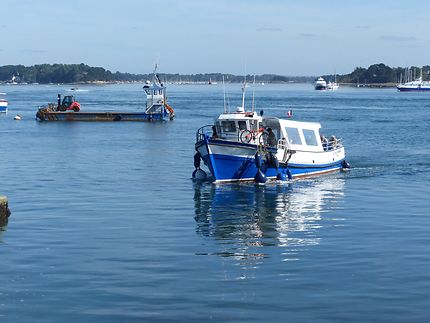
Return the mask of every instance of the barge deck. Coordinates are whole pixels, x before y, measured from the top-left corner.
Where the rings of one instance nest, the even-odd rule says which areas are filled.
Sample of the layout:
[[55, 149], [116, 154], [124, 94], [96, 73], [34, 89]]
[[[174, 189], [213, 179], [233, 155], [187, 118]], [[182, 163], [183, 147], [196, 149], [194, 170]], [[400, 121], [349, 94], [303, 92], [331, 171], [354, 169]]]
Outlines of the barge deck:
[[91, 111], [83, 112], [69, 112], [51, 111], [45, 108], [40, 108], [36, 114], [36, 119], [40, 121], [159, 121], [163, 120], [165, 116], [164, 113], [157, 113], [135, 112], [126, 112], [104, 111], [97, 112], [97, 111], [89, 112]]

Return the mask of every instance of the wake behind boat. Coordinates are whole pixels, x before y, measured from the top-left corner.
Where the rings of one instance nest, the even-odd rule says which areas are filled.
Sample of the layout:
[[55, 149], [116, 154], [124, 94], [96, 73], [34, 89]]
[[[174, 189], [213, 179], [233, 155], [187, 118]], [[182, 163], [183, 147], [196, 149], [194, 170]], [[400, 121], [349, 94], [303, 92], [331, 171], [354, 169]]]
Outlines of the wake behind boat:
[[320, 134], [321, 124], [313, 122], [304, 122], [272, 117], [263, 117], [263, 111], [258, 115], [253, 110], [246, 112], [244, 107], [245, 85], [242, 89], [242, 105], [234, 112], [229, 112], [225, 105], [224, 111], [215, 121], [213, 125], [203, 126], [197, 130], [196, 136], [193, 179], [204, 179], [206, 174], [200, 167], [200, 159], [208, 167], [214, 182], [247, 181], [253, 181], [263, 183], [268, 179], [275, 179], [282, 180], [317, 175], [350, 167], [345, 160], [345, 151], [341, 140], [332, 135], [328, 140]]

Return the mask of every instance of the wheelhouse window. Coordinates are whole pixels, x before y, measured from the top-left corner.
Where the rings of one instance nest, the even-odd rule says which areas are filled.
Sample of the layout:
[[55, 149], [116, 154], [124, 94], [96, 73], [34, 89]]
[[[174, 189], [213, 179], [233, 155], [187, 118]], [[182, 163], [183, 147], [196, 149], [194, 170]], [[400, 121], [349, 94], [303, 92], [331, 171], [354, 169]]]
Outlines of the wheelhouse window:
[[315, 131], [310, 129], [303, 129], [303, 133], [306, 144], [306, 145], [313, 146], [318, 146], [318, 143], [317, 138], [315, 134]]
[[288, 140], [289, 143], [295, 145], [302, 145], [302, 142], [299, 134], [299, 130], [296, 128], [290, 127], [286, 127], [285, 129], [287, 134]]
[[249, 130], [253, 131], [257, 131], [258, 129], [257, 121], [251, 120], [250, 123], [250, 128]]
[[215, 125], [216, 131], [218, 135], [221, 134], [221, 126], [219, 122], [217, 121], [216, 120]]
[[223, 132], [236, 132], [236, 125], [234, 121], [222, 121], [222, 128]]
[[247, 128], [246, 121], [238, 121], [238, 124], [239, 130], [247, 130]]

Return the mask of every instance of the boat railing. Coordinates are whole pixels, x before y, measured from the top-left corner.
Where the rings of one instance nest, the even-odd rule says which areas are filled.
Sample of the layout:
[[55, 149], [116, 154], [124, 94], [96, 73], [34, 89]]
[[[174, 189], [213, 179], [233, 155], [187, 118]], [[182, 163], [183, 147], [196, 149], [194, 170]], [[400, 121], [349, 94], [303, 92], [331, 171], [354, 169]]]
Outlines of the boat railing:
[[213, 125], [205, 125], [198, 129], [196, 133], [196, 142], [198, 142], [205, 139], [205, 138], [212, 137], [213, 135]]
[[322, 144], [324, 151], [328, 151], [336, 149], [343, 147], [343, 142], [342, 138], [331, 137], [325, 141], [322, 142]]
[[[322, 146], [324, 151], [328, 151], [336, 149], [343, 147], [343, 142], [342, 138], [331, 137], [331, 138], [326, 140], [322, 142]], [[277, 148], [280, 149], [290, 149], [289, 142], [285, 139], [279, 139], [278, 141]]]
[[[214, 129], [214, 125], [205, 125], [197, 130], [196, 135], [196, 143], [206, 138], [217, 138], [221, 139], [235, 142], [254, 143], [258, 142], [258, 134], [247, 130], [243, 131], [239, 131], [225, 132], [218, 133], [218, 129], [216, 128]], [[251, 134], [250, 137], [246, 136], [247, 134]]]
[[278, 141], [277, 148], [280, 149], [289, 149], [288, 143], [286, 139], [279, 139]]

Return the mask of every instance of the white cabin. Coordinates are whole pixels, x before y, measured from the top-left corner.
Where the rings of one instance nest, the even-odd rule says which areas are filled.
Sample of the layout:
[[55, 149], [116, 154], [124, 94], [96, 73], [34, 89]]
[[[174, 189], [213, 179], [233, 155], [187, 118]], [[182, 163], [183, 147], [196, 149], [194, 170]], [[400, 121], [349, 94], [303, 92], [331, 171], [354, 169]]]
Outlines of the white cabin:
[[221, 114], [215, 122], [215, 126], [218, 137], [223, 138], [230, 138], [233, 140], [239, 140], [240, 136], [243, 131], [247, 130], [251, 132], [258, 132], [259, 128], [261, 127], [262, 117], [258, 116], [256, 112], [238, 112], [234, 113], [225, 113]]

